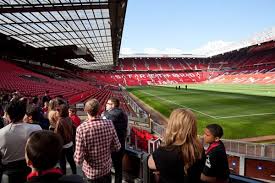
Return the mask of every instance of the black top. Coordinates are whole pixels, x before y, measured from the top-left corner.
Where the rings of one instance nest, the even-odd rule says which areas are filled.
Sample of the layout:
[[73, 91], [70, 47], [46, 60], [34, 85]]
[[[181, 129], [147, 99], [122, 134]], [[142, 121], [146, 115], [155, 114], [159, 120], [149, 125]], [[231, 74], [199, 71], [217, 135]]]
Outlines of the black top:
[[51, 173], [41, 176], [34, 176], [30, 178], [27, 182], [28, 183], [84, 183], [84, 181], [82, 177], [78, 175], [63, 175], [56, 173]]
[[160, 179], [159, 183], [181, 183], [185, 182], [190, 183], [197, 183], [201, 182], [200, 180], [200, 176], [204, 165], [205, 159], [205, 157], [199, 160], [192, 166], [187, 171], [188, 175], [185, 175], [184, 170], [184, 163], [182, 159], [181, 151], [179, 146], [172, 146], [170, 147], [159, 147], [152, 155], [157, 169], [160, 173]]
[[229, 172], [230, 174], [227, 157], [224, 145], [221, 141], [218, 142], [214, 144], [211, 144], [206, 152], [206, 158], [205, 165], [203, 171], [204, 175], [211, 177], [217, 177], [217, 179], [225, 180], [229, 178]]
[[109, 111], [105, 111], [103, 114], [106, 118], [112, 121], [116, 131], [119, 141], [121, 144], [121, 148], [126, 148], [124, 147], [125, 143], [126, 133], [127, 133], [128, 119], [127, 115], [119, 108], [115, 108]]

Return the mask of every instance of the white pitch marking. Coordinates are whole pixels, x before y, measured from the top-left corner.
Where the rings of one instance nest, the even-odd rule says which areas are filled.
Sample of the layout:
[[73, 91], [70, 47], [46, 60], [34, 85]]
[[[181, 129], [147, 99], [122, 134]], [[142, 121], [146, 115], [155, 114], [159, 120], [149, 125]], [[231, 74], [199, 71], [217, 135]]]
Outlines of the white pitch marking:
[[214, 119], [219, 119], [217, 117], [213, 116], [210, 115], [194, 109], [180, 104], [174, 102], [170, 100], [165, 99], [157, 96], [150, 93], [149, 93], [142, 91], [141, 92], [146, 94], [149, 95], [154, 96], [152, 97], [158, 98], [164, 101], [166, 101], [173, 104], [178, 105], [178, 106], [190, 109], [204, 115]]
[[257, 114], [252, 114], [242, 115], [228, 116], [223, 116], [225, 117], [220, 116], [216, 116], [216, 119], [220, 119], [233, 118], [243, 117], [256, 116], [258, 116], [271, 115], [275, 114], [275, 113], [261, 113]]

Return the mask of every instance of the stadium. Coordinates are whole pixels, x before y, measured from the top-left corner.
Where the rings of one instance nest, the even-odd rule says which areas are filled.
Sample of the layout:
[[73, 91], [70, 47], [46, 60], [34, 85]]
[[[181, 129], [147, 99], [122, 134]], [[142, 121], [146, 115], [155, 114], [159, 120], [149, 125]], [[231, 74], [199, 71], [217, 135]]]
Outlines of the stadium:
[[1, 107], [6, 105], [5, 96], [16, 93], [28, 98], [36, 97], [42, 98], [46, 90], [51, 97], [62, 96], [70, 105], [75, 107], [82, 121], [87, 118], [83, 107], [88, 100], [94, 98], [100, 102], [100, 114], [104, 111], [109, 98], [114, 97], [119, 99], [121, 108], [128, 116], [129, 126], [126, 142], [126, 153], [123, 160], [123, 182], [137, 182], [152, 183], [156, 182], [153, 172], [147, 167], [147, 161], [149, 154], [155, 151], [159, 146], [171, 113], [174, 109], [181, 108], [189, 109], [196, 115], [198, 123], [198, 135], [202, 138], [205, 127], [212, 123], [220, 124], [224, 130], [223, 142], [225, 146], [229, 165], [231, 182], [275, 182], [275, 41], [275, 27], [268, 29], [249, 38], [221, 47], [210, 49], [203, 53], [183, 53], [179, 54], [171, 53], [135, 53], [125, 54], [121, 53], [121, 47], [124, 29], [128, 11], [127, 6], [129, 2], [125, 0], [78, 0], [72, 1], [54, 0], [50, 1], [38, 0], [34, 1], [24, 0], [1, 0], [0, 5], [0, 87]]

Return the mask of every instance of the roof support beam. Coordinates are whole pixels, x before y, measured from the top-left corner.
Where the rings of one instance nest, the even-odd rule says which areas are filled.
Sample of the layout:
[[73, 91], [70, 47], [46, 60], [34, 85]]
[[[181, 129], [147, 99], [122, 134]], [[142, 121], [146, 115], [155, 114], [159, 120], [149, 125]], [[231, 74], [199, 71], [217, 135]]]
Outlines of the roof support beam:
[[108, 5], [107, 4], [103, 5], [92, 5], [94, 4], [88, 5], [76, 5], [64, 6], [64, 3], [63, 6], [53, 6], [55, 5], [49, 6], [41, 6], [43, 5], [29, 7], [33, 5], [21, 5], [17, 7], [18, 6], [0, 6], [0, 13], [14, 13], [31, 12], [43, 12], [58, 11], [77, 10], [97, 9], [108, 9]]

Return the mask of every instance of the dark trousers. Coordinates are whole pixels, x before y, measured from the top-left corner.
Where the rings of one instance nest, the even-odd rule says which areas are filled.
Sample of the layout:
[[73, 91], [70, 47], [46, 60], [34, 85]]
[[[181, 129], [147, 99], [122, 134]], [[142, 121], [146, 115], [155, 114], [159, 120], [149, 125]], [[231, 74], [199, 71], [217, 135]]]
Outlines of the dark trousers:
[[63, 148], [61, 155], [60, 162], [60, 167], [64, 174], [65, 176], [66, 172], [66, 158], [68, 162], [69, 163], [73, 174], [76, 174], [76, 165], [73, 158], [74, 153], [74, 149], [73, 146], [69, 148]]
[[85, 179], [86, 179], [88, 183], [111, 183], [112, 182], [111, 179], [112, 181], [111, 174], [111, 173], [108, 174], [97, 179], [92, 180], [87, 178], [83, 172]]
[[26, 161], [24, 160], [19, 160], [21, 161], [17, 161], [9, 163], [6, 165], [2, 165], [1, 168], [0, 172], [1, 172], [0, 182], [1, 182], [2, 176], [5, 175], [8, 177], [8, 183], [22, 183], [26, 182], [27, 175], [31, 172], [31, 169], [26, 165]]
[[117, 152], [113, 152], [112, 155], [112, 160], [115, 171], [115, 183], [122, 183], [122, 160], [124, 155], [125, 149], [121, 148], [123, 149], [121, 149]]

